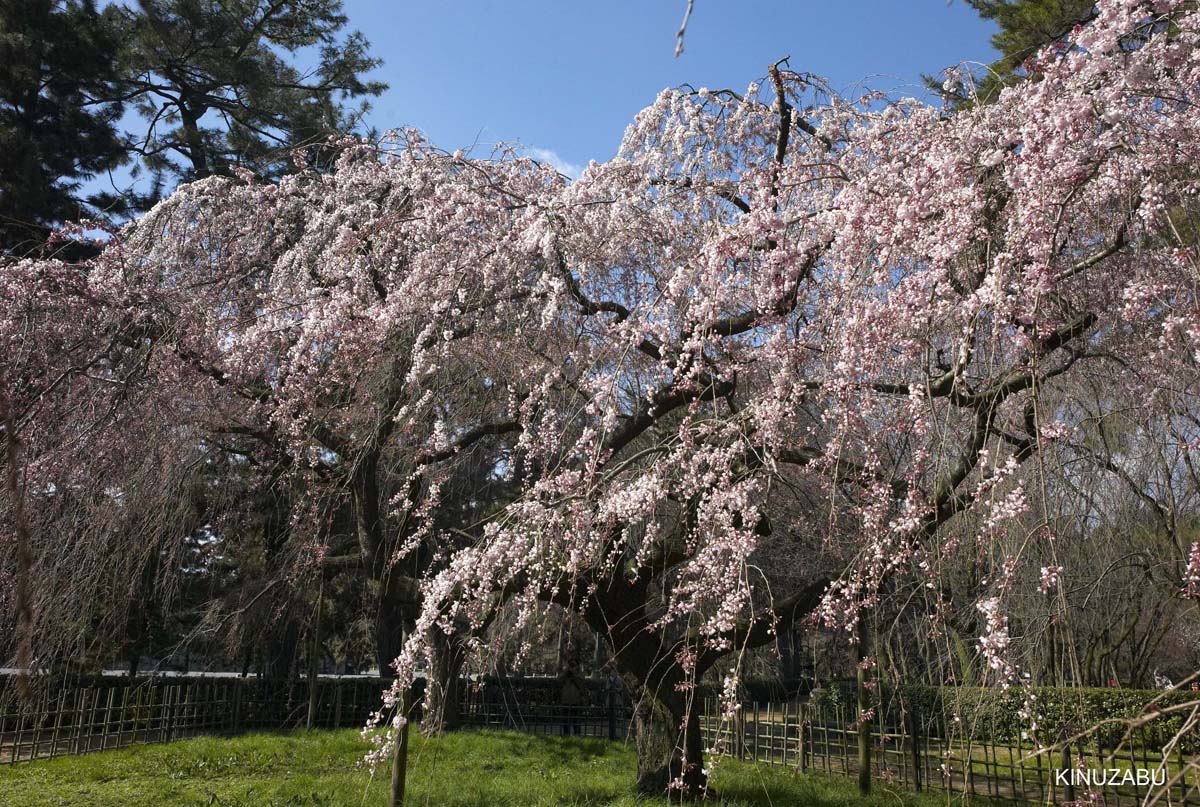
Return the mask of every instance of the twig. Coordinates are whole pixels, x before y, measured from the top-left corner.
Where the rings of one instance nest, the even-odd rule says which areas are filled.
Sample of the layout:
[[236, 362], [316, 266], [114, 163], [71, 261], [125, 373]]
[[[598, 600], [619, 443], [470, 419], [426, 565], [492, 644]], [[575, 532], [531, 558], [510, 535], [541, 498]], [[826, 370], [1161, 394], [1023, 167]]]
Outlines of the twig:
[[676, 59], [683, 53], [684, 47], [684, 39], [690, 16], [693, 10], [694, 0], [688, 0], [682, 22], [677, 34], [677, 43], [674, 55]]

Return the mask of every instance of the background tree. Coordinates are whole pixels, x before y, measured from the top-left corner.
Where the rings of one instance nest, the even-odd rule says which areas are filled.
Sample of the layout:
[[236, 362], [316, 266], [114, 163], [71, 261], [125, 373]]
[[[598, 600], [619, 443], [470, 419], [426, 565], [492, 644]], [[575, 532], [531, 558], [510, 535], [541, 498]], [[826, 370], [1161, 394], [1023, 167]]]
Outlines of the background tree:
[[[945, 76], [924, 76], [925, 84], [933, 91], [942, 93], [949, 103], [957, 107], [977, 103], [988, 103], [995, 100], [1003, 88], [1029, 78], [1034, 59], [1042, 49], [1050, 46], [1065, 47], [1074, 29], [1094, 18], [1096, 5], [1094, 0], [966, 0], [967, 4], [977, 11], [982, 18], [994, 21], [999, 29], [991, 38], [992, 46], [1003, 55], [990, 64], [977, 69], [954, 68], [949, 71], [953, 77], [949, 82]], [[959, 74], [965, 71], [970, 74], [970, 81], [959, 81]]]
[[0, 157], [0, 251], [19, 256], [42, 249], [52, 226], [114, 210], [115, 197], [110, 193], [81, 194], [81, 185], [126, 161], [127, 155], [117, 128], [122, 109], [116, 88], [119, 73], [115, 62], [118, 42], [113, 8], [98, 13], [93, 0], [13, 0], [0, 7]]
[[289, 169], [294, 148], [307, 150], [310, 161], [317, 162], [329, 136], [344, 135], [356, 127], [367, 107], [366, 98], [380, 94], [387, 85], [363, 77], [380, 63], [368, 54], [368, 41], [358, 31], [344, 32], [346, 21], [340, 0], [144, 0], [135, 8], [121, 7], [117, 13], [123, 46], [121, 53], [122, 95], [141, 114], [145, 129], [131, 134], [128, 147], [150, 174], [153, 183], [136, 203], [144, 208], [172, 189], [175, 183], [228, 172], [230, 166], [242, 166], [263, 175], [277, 175]]

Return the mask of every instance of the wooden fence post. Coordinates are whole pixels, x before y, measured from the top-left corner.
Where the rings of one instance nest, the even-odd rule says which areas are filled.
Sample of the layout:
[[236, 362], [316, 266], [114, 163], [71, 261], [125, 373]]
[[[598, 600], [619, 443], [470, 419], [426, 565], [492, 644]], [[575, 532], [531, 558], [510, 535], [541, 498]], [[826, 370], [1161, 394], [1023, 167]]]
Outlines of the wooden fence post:
[[122, 747], [125, 734], [125, 727], [130, 721], [130, 704], [133, 685], [132, 677], [128, 684], [122, 688], [122, 698], [120, 712], [120, 721], [118, 725], [117, 746]]
[[[47, 706], [36, 706], [34, 714], [34, 731], [30, 759], [36, 758], [39, 754], [39, 750], [41, 739], [44, 717], [47, 710]], [[42, 704], [48, 703], [48, 692], [42, 694]]]
[[616, 714], [615, 693], [611, 685], [606, 685], [606, 699], [607, 727], [608, 741], [614, 741], [617, 739], [616, 734]]
[[1179, 775], [1180, 797], [1182, 804], [1187, 804], [1188, 788], [1186, 775], [1188, 768], [1184, 756], [1182, 744], [1178, 744], [1176, 748], [1179, 767], [1180, 771]]
[[72, 720], [72, 740], [70, 745], [72, 752], [76, 754], [80, 753], [82, 738], [83, 711], [84, 689], [81, 687], [76, 689], [73, 701]]
[[1069, 802], [1075, 802], [1075, 797], [1074, 778], [1071, 772], [1074, 766], [1072, 760], [1070, 746], [1065, 744], [1061, 753], [1061, 768], [1067, 772], [1064, 793], [1064, 801]]
[[115, 687], [111, 686], [107, 688], [106, 708], [104, 714], [104, 722], [101, 729], [101, 750], [107, 748], [110, 731], [113, 721], [113, 710], [115, 694]]
[[806, 706], [798, 702], [797, 707], [798, 757], [799, 755], [799, 769], [803, 772], [807, 772], [807, 752], [805, 738], [805, 717], [807, 710]]
[[163, 710], [164, 717], [162, 741], [166, 742], [172, 739], [177, 726], [178, 704], [181, 693], [180, 687], [174, 686], [167, 686], [164, 693]]
[[233, 685], [233, 704], [232, 727], [232, 732], [236, 734], [240, 733], [241, 725], [241, 717], [242, 703], [244, 688], [244, 679], [237, 679]]
[[65, 707], [66, 689], [60, 691], [57, 701], [54, 726], [52, 735], [50, 756], [52, 758], [56, 755], [58, 747], [62, 721], [63, 712]]
[[319, 692], [318, 682], [319, 668], [319, 659], [321, 643], [321, 624], [323, 605], [324, 576], [322, 574], [318, 589], [318, 596], [315, 611], [315, 617], [312, 624], [312, 634], [308, 662], [308, 704], [306, 726], [308, 730], [316, 729]]
[[759, 740], [760, 710], [758, 701], [756, 700], [753, 705], [753, 715], [752, 722], [753, 722], [751, 754], [753, 761], [757, 762], [759, 759]]

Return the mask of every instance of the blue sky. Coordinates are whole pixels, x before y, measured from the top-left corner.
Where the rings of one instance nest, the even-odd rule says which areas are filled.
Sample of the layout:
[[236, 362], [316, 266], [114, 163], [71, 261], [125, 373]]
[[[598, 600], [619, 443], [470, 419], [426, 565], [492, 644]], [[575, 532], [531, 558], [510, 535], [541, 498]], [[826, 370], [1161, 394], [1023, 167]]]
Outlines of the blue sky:
[[439, 146], [452, 150], [479, 142], [487, 151], [497, 141], [520, 141], [532, 155], [555, 159], [567, 169], [612, 156], [628, 122], [665, 87], [683, 84], [744, 89], [749, 82], [764, 77], [768, 64], [790, 54], [793, 69], [827, 77], [835, 90], [857, 93], [862, 85], [900, 95], [925, 96], [918, 77], [964, 61], [990, 62], [996, 55], [988, 40], [995, 29], [960, 0], [696, 0], [681, 57], [674, 58], [675, 38], [687, 0], [466, 0], [444, 3], [368, 0], [345, 0], [350, 26], [362, 31], [385, 64], [375, 74], [391, 88], [374, 102], [368, 122], [380, 130], [404, 125], [420, 128]]
[[[826, 77], [834, 90], [857, 97], [864, 88], [928, 98], [919, 77], [961, 62], [991, 62], [998, 56], [989, 43], [995, 26], [981, 19], [960, 0], [695, 0], [682, 55], [675, 57], [676, 36], [687, 0], [422, 0], [343, 0], [349, 28], [363, 31], [383, 64], [373, 75], [391, 87], [374, 100], [366, 124], [378, 130], [415, 126], [446, 151], [478, 145], [485, 156], [497, 142], [518, 142], [531, 154], [573, 177], [591, 159], [602, 161], [614, 155], [627, 125], [663, 88], [681, 85], [742, 90], [752, 81], [764, 79], [768, 65], [788, 55], [792, 69]], [[86, 190], [124, 189], [132, 183], [128, 166], [88, 182]], [[145, 124], [130, 110], [122, 125], [142, 133]]]

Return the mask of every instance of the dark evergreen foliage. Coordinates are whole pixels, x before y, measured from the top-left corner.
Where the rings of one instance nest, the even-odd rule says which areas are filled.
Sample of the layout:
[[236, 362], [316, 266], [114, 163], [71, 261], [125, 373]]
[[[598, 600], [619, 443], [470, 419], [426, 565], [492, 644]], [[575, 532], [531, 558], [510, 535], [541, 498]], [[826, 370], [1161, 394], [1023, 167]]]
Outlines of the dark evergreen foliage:
[[[110, 4], [100, 11], [93, 0], [4, 0], [0, 16], [0, 250], [15, 257], [43, 250], [54, 226], [84, 218], [124, 215], [148, 208], [181, 182], [227, 172], [236, 165], [273, 177], [291, 169], [293, 151], [301, 149], [307, 162], [318, 164], [329, 154], [328, 139], [357, 129], [368, 98], [382, 92], [386, 85], [364, 78], [378, 64], [361, 33], [347, 30], [340, 0], [144, 0], [136, 5]], [[100, 184], [96, 179], [133, 159], [137, 191], [85, 192]], [[86, 244], [70, 242], [53, 246], [57, 253], [70, 259], [89, 254]], [[129, 106], [141, 117], [135, 131], [121, 133], [122, 114]]]
[[43, 248], [53, 225], [110, 210], [118, 201], [112, 193], [81, 194], [84, 183], [123, 163], [128, 157], [116, 126], [122, 110], [117, 87], [115, 18], [111, 12], [100, 13], [92, 0], [6, 0], [0, 6], [0, 251], [20, 257]]
[[[1028, 77], [1025, 65], [1041, 48], [1057, 42], [1065, 43], [1074, 29], [1092, 19], [1095, 12], [1094, 0], [965, 0], [984, 19], [994, 21], [1000, 30], [991, 38], [992, 45], [1002, 54], [998, 60], [973, 74], [974, 94], [967, 87], [958, 87], [948, 92], [949, 100], [956, 107], [976, 102], [987, 103], [995, 99], [1003, 88]], [[925, 81], [932, 89], [942, 90], [942, 77], [926, 76]]]
[[306, 148], [310, 160], [318, 159], [328, 138], [354, 129], [367, 105], [364, 99], [381, 93], [387, 86], [364, 78], [380, 61], [368, 55], [368, 43], [360, 32], [343, 32], [347, 21], [340, 0], [142, 0], [137, 9], [122, 9], [124, 92], [144, 120], [144, 129], [132, 139], [129, 147], [155, 179], [140, 206], [147, 206], [176, 182], [198, 179], [239, 166], [271, 176], [288, 171], [293, 149]]

